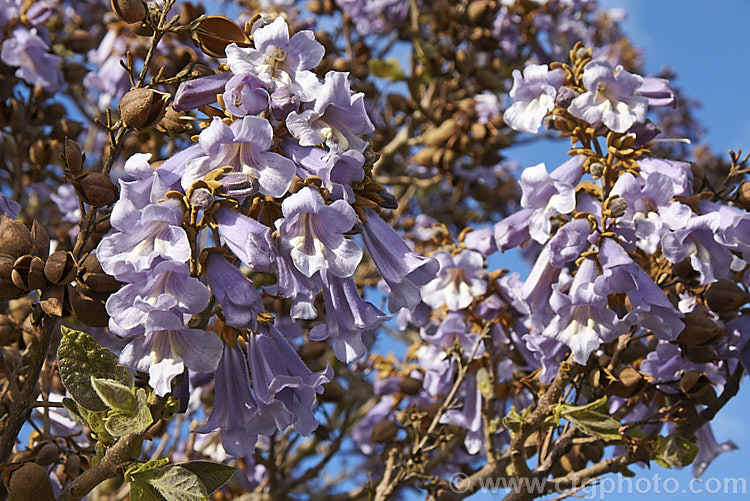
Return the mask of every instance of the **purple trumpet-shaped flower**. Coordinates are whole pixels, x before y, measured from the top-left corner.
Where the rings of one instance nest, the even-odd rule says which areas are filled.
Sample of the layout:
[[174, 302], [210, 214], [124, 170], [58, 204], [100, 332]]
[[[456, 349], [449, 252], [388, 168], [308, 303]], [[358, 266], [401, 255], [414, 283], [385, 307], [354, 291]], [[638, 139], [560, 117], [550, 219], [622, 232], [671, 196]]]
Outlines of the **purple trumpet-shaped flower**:
[[158, 260], [172, 260], [185, 263], [190, 257], [190, 246], [184, 229], [180, 226], [183, 218], [183, 210], [178, 201], [172, 200], [147, 206], [138, 211], [129, 200], [120, 199], [114, 206], [110, 221], [114, 230], [99, 243], [97, 255], [104, 271], [120, 280], [126, 280], [129, 275], [152, 268]]
[[0, 59], [9, 66], [18, 68], [14, 74], [18, 77], [33, 85], [39, 85], [49, 92], [54, 93], [61, 89], [64, 85], [64, 80], [59, 67], [62, 60], [59, 56], [49, 53], [50, 48], [47, 42], [38, 35], [35, 28], [29, 29], [19, 24], [13, 30], [10, 38], [4, 41], [0, 50]]
[[727, 441], [720, 444], [717, 442], [709, 422], [696, 431], [696, 445], [700, 448], [693, 462], [693, 477], [700, 478], [713, 460], [723, 453], [737, 450], [738, 446], [732, 441]]
[[591, 225], [588, 219], [583, 218], [572, 221], [562, 226], [553, 237], [549, 240], [550, 258], [550, 263], [554, 266], [560, 268], [565, 264], [578, 258], [583, 251], [589, 246], [589, 237], [592, 230]]
[[111, 295], [107, 301], [106, 307], [110, 316], [109, 325], [111, 331], [120, 336], [130, 337], [144, 333], [146, 316], [153, 310], [176, 310], [182, 313], [193, 314], [201, 312], [208, 304], [210, 292], [197, 278], [191, 277], [187, 264], [173, 261], [161, 261], [153, 269], [136, 274], [131, 277], [132, 282]]
[[480, 335], [476, 332], [472, 332], [467, 324], [465, 316], [462, 312], [452, 312], [447, 314], [437, 329], [432, 333], [428, 333], [428, 329], [424, 328], [420, 330], [420, 337], [431, 344], [441, 348], [450, 348], [458, 340], [466, 356], [470, 356], [473, 352], [473, 358], [481, 358], [485, 352], [484, 344], [480, 340]]
[[497, 251], [493, 230], [490, 226], [485, 228], [475, 229], [467, 234], [464, 239], [464, 244], [468, 249], [476, 251], [486, 258]]
[[305, 102], [314, 97], [317, 86], [317, 77], [310, 70], [320, 62], [325, 53], [324, 47], [315, 40], [313, 32], [308, 30], [300, 31], [289, 38], [289, 28], [283, 17], [278, 17], [271, 23], [253, 31], [254, 48], [241, 48], [232, 43], [226, 48], [227, 64], [235, 75], [250, 74], [255, 75], [268, 86], [268, 90], [272, 92], [280, 88], [288, 88], [294, 93], [300, 95]]
[[319, 425], [311, 410], [317, 393], [321, 393], [323, 384], [329, 382], [334, 374], [329, 365], [325, 370], [313, 373], [304, 363], [280, 332], [272, 325], [260, 325], [258, 331], [250, 334], [248, 345], [248, 355], [252, 380], [252, 385], [256, 398], [259, 416], [270, 423], [274, 423], [278, 430], [282, 431], [290, 425], [294, 425], [296, 432], [305, 435], [310, 433]]
[[1, 215], [15, 219], [20, 212], [21, 208], [20, 204], [13, 200], [7, 198], [2, 194], [0, 192], [0, 215]]
[[645, 119], [648, 106], [648, 99], [637, 94], [637, 90], [642, 86], [644, 80], [641, 76], [627, 72], [622, 66], [612, 67], [608, 61], [591, 61], [584, 70], [583, 81], [585, 86], [588, 91], [573, 99], [567, 110], [574, 116], [592, 124], [601, 122], [614, 132], [624, 133], [636, 122], [643, 123]]
[[550, 261], [550, 249], [548, 244], [543, 247], [522, 287], [522, 296], [528, 306], [532, 333], [541, 333], [554, 314], [550, 306], [550, 297], [553, 291], [552, 286], [558, 281], [561, 274], [561, 269], [552, 265]]
[[269, 151], [273, 141], [273, 130], [269, 122], [264, 118], [253, 116], [247, 116], [228, 125], [216, 116], [210, 126], [203, 130], [199, 137], [199, 144], [205, 155], [195, 158], [187, 163], [182, 182], [183, 189], [189, 188], [193, 182], [201, 178], [212, 170], [227, 166], [233, 167], [231, 173], [244, 175], [250, 185], [257, 182], [261, 194], [279, 198], [286, 193], [296, 172], [296, 167], [293, 161], [277, 153]]
[[283, 219], [275, 221], [281, 240], [281, 250], [290, 254], [296, 268], [306, 276], [311, 278], [318, 270], [326, 270], [334, 276], [345, 278], [353, 275], [362, 257], [362, 249], [356, 242], [345, 237], [344, 233], [350, 231], [356, 222], [356, 214], [350, 205], [342, 200], [337, 200], [327, 206], [318, 191], [310, 187], [306, 187], [284, 200], [282, 207]]
[[476, 297], [485, 293], [487, 289], [487, 282], [484, 277], [484, 260], [479, 253], [469, 250], [464, 250], [455, 256], [451, 256], [448, 252], [437, 252], [434, 256], [441, 265], [436, 278], [422, 287], [422, 297], [424, 302], [435, 309], [444, 304], [452, 311], [459, 310], [468, 306]]
[[231, 264], [221, 255], [217, 253], [210, 253], [205, 261], [205, 276], [211, 290], [221, 306], [227, 324], [238, 329], [257, 329], [257, 315], [264, 311], [262, 299], [252, 282], [237, 268]]
[[124, 365], [149, 373], [149, 383], [159, 397], [171, 392], [171, 382], [174, 377], [183, 373], [186, 367], [197, 372], [212, 371], [216, 369], [221, 355], [223, 343], [215, 333], [197, 329], [185, 328], [181, 314], [168, 311], [154, 310], [149, 313], [146, 322], [146, 334], [144, 338], [137, 338], [124, 347], [120, 355], [120, 362]]
[[361, 298], [354, 282], [351, 278], [339, 278], [322, 269], [320, 273], [324, 301], [326, 308], [326, 324], [313, 327], [310, 332], [310, 339], [316, 341], [332, 338], [334, 352], [337, 358], [346, 363], [350, 363], [362, 357], [366, 352], [362, 338], [362, 334], [373, 330], [390, 318], [370, 303], [365, 301]]
[[281, 144], [284, 152], [298, 164], [298, 175], [302, 178], [313, 176], [320, 177], [324, 187], [330, 191], [329, 199], [333, 200], [342, 199], [350, 203], [355, 201], [352, 185], [363, 180], [364, 176], [363, 164], [365, 160], [363, 155], [359, 151], [349, 150], [344, 152], [336, 151], [327, 152], [322, 149], [314, 147], [301, 146], [295, 141], [288, 139]]
[[264, 110], [268, 109], [270, 101], [270, 97], [261, 80], [250, 74], [234, 75], [227, 83], [223, 97], [224, 105], [229, 112], [236, 116], [240, 117], [257, 114]]
[[513, 214], [504, 218], [495, 224], [494, 231], [495, 242], [498, 250], [502, 252], [526, 243], [530, 239], [529, 230], [529, 219], [534, 212], [534, 209], [528, 208], [524, 208]]
[[180, 189], [180, 175], [165, 168], [153, 169], [149, 162], [151, 153], [136, 153], [125, 162], [124, 169], [126, 176], [119, 180], [120, 186], [120, 198], [129, 201], [135, 209], [141, 209], [162, 199], [167, 191]]
[[594, 290], [594, 283], [599, 274], [592, 259], [586, 258], [582, 263], [575, 276], [567, 294], [561, 293], [558, 286], [553, 286], [553, 292], [550, 302], [556, 314], [541, 335], [552, 338], [570, 347], [575, 360], [578, 364], [585, 365], [591, 353], [599, 347], [602, 342], [609, 342], [626, 331], [625, 326], [613, 311], [607, 308], [607, 298], [599, 295]]
[[374, 442], [372, 435], [374, 429], [377, 424], [385, 420], [393, 420], [395, 416], [395, 398], [387, 394], [379, 400], [358, 422], [352, 431], [352, 439], [357, 447], [363, 454], [370, 455], [375, 451]]
[[173, 100], [172, 107], [179, 112], [193, 110], [205, 105], [214, 104], [217, 100], [217, 94], [224, 92], [226, 86], [232, 75], [228, 72], [224, 72], [212, 75], [209, 75], [186, 81], [180, 84]]
[[271, 235], [270, 228], [249, 217], [240, 214], [227, 207], [221, 207], [216, 212], [214, 216], [222, 243], [226, 245], [241, 261], [249, 266], [255, 271], [270, 271], [273, 257], [271, 250]]
[[676, 383], [686, 371], [695, 371], [705, 374], [708, 379], [715, 387], [717, 393], [721, 393], [726, 382], [726, 376], [723, 370], [714, 363], [695, 363], [683, 358], [681, 347], [673, 343], [663, 341], [657, 345], [655, 350], [651, 351], [641, 365], [641, 371], [654, 379], [652, 383], [662, 392], [670, 394], [677, 394], [681, 391]]
[[529, 65], [524, 68], [523, 76], [519, 70], [513, 70], [513, 86], [510, 91], [510, 97], [515, 101], [503, 114], [504, 121], [514, 130], [537, 133], [545, 115], [555, 107], [555, 100], [558, 88], [562, 85], [565, 78], [564, 72], [559, 69], [550, 71], [546, 65]]
[[676, 106], [676, 100], [674, 92], [670, 85], [668, 80], [662, 78], [648, 77], [644, 77], [641, 86], [637, 89], [636, 94], [646, 98], [649, 106]]
[[463, 403], [463, 409], [448, 409], [440, 419], [440, 424], [447, 424], [461, 427], [468, 430], [464, 442], [468, 453], [473, 455], [478, 453], [483, 442], [482, 431], [483, 426], [482, 419], [482, 398], [477, 381], [475, 373], [469, 373], [465, 379], [461, 387], [459, 401]]
[[274, 237], [272, 248], [275, 261], [277, 280], [275, 284], [265, 287], [265, 291], [272, 295], [279, 295], [292, 299], [292, 305], [290, 311], [291, 318], [312, 320], [318, 316], [314, 304], [320, 285], [314, 280], [304, 275], [297, 269], [288, 253], [281, 252], [279, 239]]
[[314, 146], [324, 143], [330, 148], [343, 150], [354, 149], [361, 152], [365, 149], [367, 143], [358, 136], [362, 134], [367, 134], [374, 131], [374, 127], [366, 113], [363, 93], [352, 94], [348, 73], [331, 71], [326, 74], [324, 83], [317, 95], [313, 108], [299, 113], [291, 111], [286, 120], [286, 124], [289, 131], [303, 146]]
[[397, 233], [372, 210], [366, 210], [367, 220], [364, 224], [363, 239], [381, 275], [390, 289], [388, 301], [388, 308], [391, 313], [397, 312], [402, 308], [413, 308], [422, 300], [419, 288], [434, 279], [439, 267], [437, 260], [420, 256], [411, 251]]
[[220, 428], [222, 445], [226, 452], [236, 457], [242, 457], [253, 454], [258, 435], [271, 435], [276, 428], [258, 418], [256, 401], [251, 392], [247, 360], [245, 353], [241, 347], [236, 345], [224, 345], [222, 356], [216, 371], [214, 404], [206, 423], [193, 431], [197, 433], [208, 433]]

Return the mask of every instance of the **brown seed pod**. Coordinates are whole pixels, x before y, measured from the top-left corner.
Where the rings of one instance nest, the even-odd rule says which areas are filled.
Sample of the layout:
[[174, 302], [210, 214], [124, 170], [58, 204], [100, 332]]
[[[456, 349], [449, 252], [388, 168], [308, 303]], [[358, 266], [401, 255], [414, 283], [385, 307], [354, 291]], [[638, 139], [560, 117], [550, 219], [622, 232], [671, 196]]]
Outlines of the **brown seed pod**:
[[30, 254], [37, 256], [43, 259], [47, 258], [49, 254], [50, 239], [47, 231], [36, 219], [32, 225], [31, 231], [32, 245], [30, 252]]
[[67, 172], [74, 175], [80, 173], [85, 157], [81, 152], [80, 146], [74, 141], [69, 138], [65, 138], [64, 150], [61, 156], [62, 159], [65, 163]]
[[193, 41], [207, 54], [213, 57], [222, 58], [226, 57], [225, 49], [229, 44], [234, 43], [241, 47], [246, 47], [250, 46], [250, 41], [242, 28], [233, 21], [223, 16], [208, 16], [199, 23], [197, 28], [193, 35]]
[[111, 6], [116, 16], [126, 23], [130, 24], [142, 21], [146, 18], [147, 10], [145, 3], [141, 0], [111, 0]]
[[373, 428], [371, 437], [373, 442], [380, 443], [386, 443], [392, 441], [395, 437], [399, 429], [398, 425], [389, 420], [385, 419], [377, 423]]
[[60, 451], [58, 446], [52, 442], [42, 443], [36, 452], [34, 462], [38, 464], [46, 467], [54, 463], [58, 460]]
[[12, 279], [13, 265], [16, 260], [11, 257], [0, 254], [0, 299], [13, 299], [21, 297], [25, 292], [23, 289], [19, 288], [13, 283]]
[[6, 315], [0, 315], [0, 346], [6, 346], [13, 342], [16, 335], [16, 327], [13, 321]]
[[194, 130], [193, 126], [190, 121], [182, 119], [183, 114], [176, 111], [171, 105], [168, 106], [165, 114], [158, 126], [161, 130], [170, 134], [181, 134]]
[[750, 301], [750, 296], [733, 281], [725, 279], [720, 279], [710, 285], [704, 294], [704, 297], [709, 307], [715, 312], [721, 314], [736, 310]]
[[54, 497], [52, 487], [46, 469], [40, 465], [33, 462], [29, 462], [12, 472], [8, 486], [8, 491], [11, 499], [15, 501], [53, 501]]
[[25, 254], [29, 253], [33, 244], [31, 234], [24, 224], [14, 219], [4, 216], [0, 216], [0, 253], [15, 258]]
[[94, 207], [100, 208], [111, 204], [115, 202], [117, 198], [117, 191], [109, 176], [98, 172], [86, 172], [70, 181], [72, 183], [82, 201]]
[[93, 293], [87, 293], [80, 287], [68, 285], [67, 289], [68, 295], [68, 299], [73, 316], [80, 321], [85, 324], [92, 327], [106, 327], [108, 324], [109, 317], [106, 311], [105, 303], [108, 295]]
[[323, 342], [319, 341], [307, 341], [300, 349], [299, 354], [301, 359], [306, 362], [316, 359], [320, 357], [326, 352], [327, 348], [327, 344]]
[[91, 253], [86, 258], [81, 266], [81, 273], [79, 273], [79, 282], [91, 291], [101, 293], [109, 293], [117, 291], [120, 287], [122, 283], [104, 272], [98, 259], [95, 254]]
[[323, 386], [323, 392], [321, 396], [321, 400], [328, 402], [335, 402], [339, 401], [346, 395], [346, 391], [343, 387], [337, 380], [334, 380], [324, 385]]
[[54, 284], [65, 284], [70, 282], [76, 277], [77, 269], [72, 254], [64, 251], [57, 251], [48, 258], [45, 265], [44, 272], [47, 279]]
[[168, 94], [151, 89], [135, 88], [127, 92], [123, 97], [120, 102], [119, 108], [122, 122], [130, 129], [141, 130], [155, 126], [162, 118], [166, 111], [166, 107], [171, 96]]
[[37, 256], [27, 254], [18, 258], [14, 263], [11, 277], [14, 284], [21, 289], [28, 290], [44, 289], [47, 285], [47, 280], [44, 273], [45, 263], [42, 259]]
[[413, 396], [418, 394], [422, 387], [422, 380], [409, 376], [408, 376], [401, 379], [399, 383], [399, 391], [404, 394]]

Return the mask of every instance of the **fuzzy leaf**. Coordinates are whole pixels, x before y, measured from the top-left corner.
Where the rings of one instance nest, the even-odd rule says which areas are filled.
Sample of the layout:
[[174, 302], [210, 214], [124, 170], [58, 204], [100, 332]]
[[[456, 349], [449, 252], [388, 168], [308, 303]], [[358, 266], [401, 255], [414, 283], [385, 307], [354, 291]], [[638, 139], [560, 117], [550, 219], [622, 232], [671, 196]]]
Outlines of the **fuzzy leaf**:
[[229, 480], [236, 470], [235, 467], [222, 464], [205, 461], [193, 461], [185, 463], [181, 463], [177, 465], [197, 475], [203, 484], [208, 494], [211, 494]]
[[683, 467], [692, 463], [700, 448], [694, 443], [684, 437], [673, 435], [666, 437], [660, 435], [655, 440], [653, 446], [653, 459], [660, 465], [668, 468], [677, 467]]
[[110, 379], [99, 378], [91, 376], [91, 382], [92, 386], [104, 403], [111, 409], [127, 414], [134, 414], [137, 408], [136, 396], [132, 388]]
[[151, 487], [155, 489], [162, 497], [168, 501], [203, 501], [208, 499], [208, 494], [206, 489], [197, 475], [179, 466], [169, 466], [162, 470], [154, 469], [133, 475], [134, 481], [145, 482]]
[[124, 477], [126, 482], [133, 482], [133, 476], [144, 472], [163, 467], [169, 463], [169, 458], [160, 458], [162, 459], [150, 460], [145, 462], [132, 464], [125, 472]]
[[139, 479], [134, 479], [130, 484], [130, 493], [129, 497], [130, 501], [164, 501], [165, 498], [152, 486], [147, 481]]
[[111, 379], [130, 387], [134, 386], [131, 372], [126, 368], [118, 365], [118, 359], [115, 354], [99, 345], [96, 340], [86, 333], [61, 326], [63, 336], [58, 352], [58, 364], [62, 383], [73, 398], [80, 406], [93, 411], [104, 411], [108, 408], [91, 385], [91, 377]]
[[112, 436], [117, 437], [132, 434], [140, 434], [147, 430], [149, 426], [153, 423], [153, 418], [148, 403], [148, 397], [144, 388], [139, 388], [136, 393], [137, 403], [137, 409], [135, 413], [131, 414], [127, 414], [113, 410], [106, 419], [106, 429]]

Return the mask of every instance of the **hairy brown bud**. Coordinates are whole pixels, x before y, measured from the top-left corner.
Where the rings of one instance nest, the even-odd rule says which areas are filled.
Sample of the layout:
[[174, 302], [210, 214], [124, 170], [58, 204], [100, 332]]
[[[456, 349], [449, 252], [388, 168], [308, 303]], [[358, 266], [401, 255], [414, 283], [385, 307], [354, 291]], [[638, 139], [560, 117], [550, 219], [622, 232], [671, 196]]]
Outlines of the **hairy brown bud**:
[[41, 258], [28, 254], [18, 258], [14, 263], [11, 275], [12, 280], [15, 285], [20, 288], [26, 290], [44, 289], [48, 283], [44, 273], [45, 263]]
[[165, 115], [159, 123], [159, 128], [170, 134], [181, 134], [194, 130], [194, 129], [190, 121], [182, 119], [183, 114], [176, 111], [171, 105], [167, 107]]
[[130, 24], [142, 21], [146, 18], [147, 12], [146, 6], [142, 0], [111, 0], [112, 9], [119, 18], [126, 23]]
[[136, 130], [141, 130], [149, 128], [155, 125], [161, 120], [165, 113], [167, 104], [171, 96], [167, 94], [152, 89], [136, 88], [127, 92], [122, 98], [119, 106], [122, 122], [129, 128]]
[[207, 54], [214, 57], [221, 58], [226, 57], [225, 49], [229, 44], [234, 43], [241, 47], [249, 47], [249, 40], [243, 29], [235, 22], [223, 16], [208, 16], [200, 22], [193, 36], [194, 42]]
[[0, 253], [15, 258], [28, 253], [31, 249], [33, 244], [31, 233], [24, 224], [14, 219], [4, 216], [0, 216]]
[[605, 215], [611, 218], [616, 218], [620, 217], [625, 214], [627, 207], [627, 201], [623, 198], [618, 195], [613, 195], [606, 200], [603, 205], [603, 210]]
[[54, 497], [52, 487], [46, 469], [37, 463], [29, 462], [20, 467], [11, 474], [10, 480], [8, 486], [8, 491], [11, 499], [15, 501], [53, 501]]
[[71, 181], [82, 201], [94, 207], [103, 207], [111, 204], [115, 202], [117, 198], [117, 191], [109, 176], [98, 172], [86, 172]]
[[47, 279], [54, 284], [65, 284], [70, 282], [76, 277], [77, 269], [72, 254], [64, 251], [57, 251], [48, 258], [45, 264], [44, 272]]

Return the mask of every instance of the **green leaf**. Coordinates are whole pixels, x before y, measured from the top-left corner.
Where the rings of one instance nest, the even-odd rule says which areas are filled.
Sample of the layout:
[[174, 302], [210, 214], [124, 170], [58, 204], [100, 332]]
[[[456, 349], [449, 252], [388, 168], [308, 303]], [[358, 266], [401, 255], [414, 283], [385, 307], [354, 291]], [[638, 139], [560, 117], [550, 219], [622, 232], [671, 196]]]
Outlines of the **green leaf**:
[[520, 432], [525, 420], [530, 414], [530, 408], [524, 409], [520, 415], [516, 410], [515, 407], [512, 407], [510, 412], [503, 418], [502, 422], [505, 427], [509, 429], [512, 433], [516, 433]]
[[673, 435], [666, 437], [660, 435], [655, 440], [653, 446], [653, 459], [660, 465], [668, 468], [677, 467], [683, 467], [692, 463], [700, 449], [696, 444], [681, 436]]
[[405, 74], [398, 59], [394, 57], [391, 57], [386, 60], [374, 58], [368, 60], [368, 67], [370, 72], [374, 75], [381, 78], [387, 78], [393, 81], [398, 81], [405, 80]]
[[168, 501], [203, 501], [208, 499], [208, 494], [206, 489], [197, 475], [179, 466], [173, 465], [161, 470], [155, 469], [133, 475], [134, 482], [145, 482], [152, 487]]
[[139, 388], [136, 393], [137, 405], [137, 411], [133, 414], [127, 414], [117, 411], [112, 411], [107, 417], [105, 423], [106, 429], [112, 436], [117, 437], [132, 434], [139, 434], [145, 432], [153, 422], [153, 418], [148, 403], [148, 397], [145, 389]]
[[606, 396], [582, 406], [573, 406], [566, 404], [559, 405], [554, 413], [574, 424], [581, 431], [589, 435], [611, 440], [621, 440], [621, 434], [619, 433], [620, 423], [609, 415], [596, 410], [606, 405], [607, 400]]
[[476, 378], [478, 388], [482, 396], [487, 400], [491, 399], [494, 394], [494, 391], [490, 379], [488, 371], [484, 367], [480, 367], [477, 371], [475, 376]]
[[129, 482], [133, 482], [133, 476], [144, 472], [162, 467], [169, 463], [169, 458], [160, 458], [162, 459], [150, 460], [145, 462], [132, 464], [125, 472], [124, 477], [125, 481]]
[[94, 411], [104, 411], [108, 408], [91, 385], [91, 377], [111, 379], [130, 387], [134, 386], [131, 372], [126, 368], [118, 365], [118, 359], [115, 354], [99, 345], [96, 340], [86, 333], [61, 326], [63, 337], [57, 352], [59, 370], [62, 382], [75, 401], [84, 408]]
[[135, 393], [132, 388], [114, 380], [101, 378], [91, 376], [91, 385], [101, 399], [110, 409], [122, 412], [126, 414], [134, 414], [137, 409], [137, 405]]
[[130, 493], [129, 497], [130, 501], [164, 501], [165, 499], [157, 490], [146, 481], [138, 479], [134, 479], [130, 484]]
[[236, 470], [235, 467], [222, 464], [205, 461], [193, 461], [185, 463], [181, 463], [177, 465], [197, 475], [203, 484], [208, 494], [211, 494], [229, 480]]
[[66, 409], [73, 419], [79, 422], [85, 426], [89, 426], [88, 417], [89, 411], [82, 407], [77, 404], [73, 399], [65, 396], [62, 400], [62, 406]]

